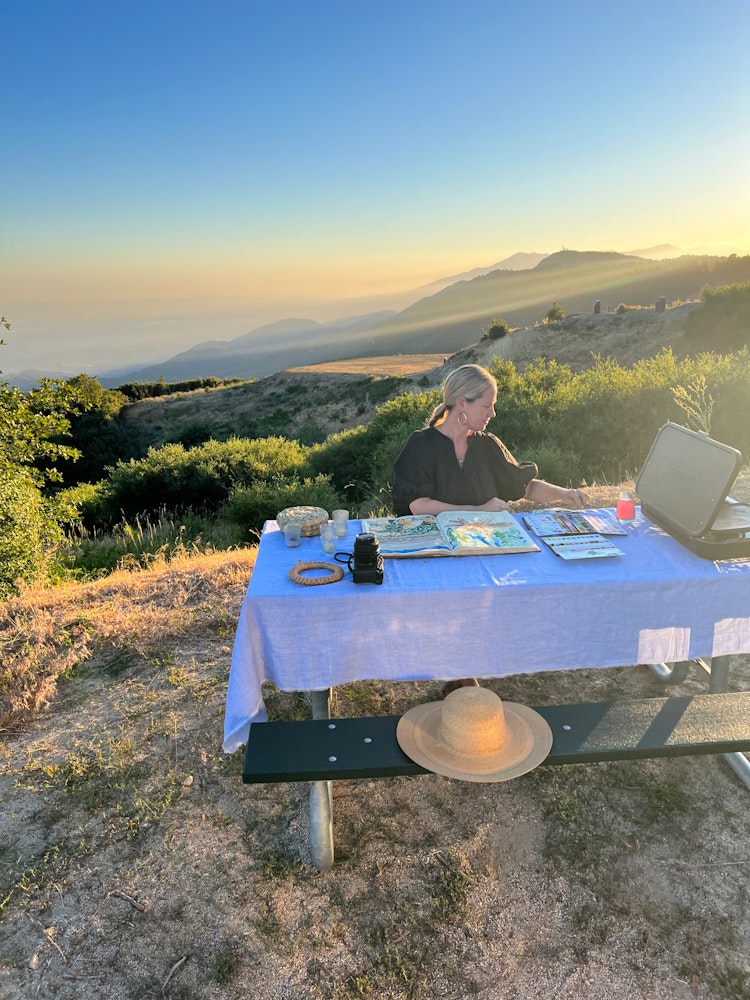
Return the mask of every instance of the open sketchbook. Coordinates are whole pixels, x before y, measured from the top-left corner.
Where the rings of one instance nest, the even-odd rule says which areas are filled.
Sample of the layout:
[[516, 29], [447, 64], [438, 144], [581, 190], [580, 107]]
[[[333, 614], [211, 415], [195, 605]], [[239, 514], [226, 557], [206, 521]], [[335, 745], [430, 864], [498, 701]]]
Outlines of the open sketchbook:
[[408, 515], [400, 517], [371, 518], [362, 521], [362, 530], [377, 535], [381, 554], [385, 557], [409, 557], [463, 555], [483, 555], [539, 551], [539, 547], [518, 523], [510, 512], [450, 511], [435, 515]]

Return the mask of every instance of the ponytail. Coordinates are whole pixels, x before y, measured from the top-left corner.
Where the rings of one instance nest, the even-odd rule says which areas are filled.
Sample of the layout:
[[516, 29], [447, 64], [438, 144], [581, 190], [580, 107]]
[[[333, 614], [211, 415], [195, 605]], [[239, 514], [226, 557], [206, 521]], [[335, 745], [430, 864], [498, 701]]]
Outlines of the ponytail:
[[496, 389], [496, 383], [491, 373], [481, 366], [473, 364], [467, 364], [456, 369], [447, 376], [442, 387], [443, 399], [433, 411], [427, 423], [427, 427], [433, 427], [445, 417], [446, 413], [450, 411], [458, 398], [463, 397], [470, 402], [476, 400], [491, 387]]

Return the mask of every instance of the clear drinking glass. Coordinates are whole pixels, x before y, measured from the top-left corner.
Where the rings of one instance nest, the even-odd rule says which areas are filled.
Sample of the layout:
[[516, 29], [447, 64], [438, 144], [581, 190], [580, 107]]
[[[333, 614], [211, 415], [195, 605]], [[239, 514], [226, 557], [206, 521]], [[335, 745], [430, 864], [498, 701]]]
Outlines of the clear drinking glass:
[[334, 554], [336, 547], [336, 536], [332, 520], [320, 525], [320, 539], [323, 552], [327, 554]]
[[341, 509], [337, 509], [332, 512], [332, 516], [335, 534], [338, 538], [342, 538], [346, 536], [348, 526], [349, 514], [348, 510]]
[[289, 547], [297, 547], [300, 545], [301, 533], [301, 523], [292, 523], [285, 526], [283, 530], [285, 538], [286, 544]]

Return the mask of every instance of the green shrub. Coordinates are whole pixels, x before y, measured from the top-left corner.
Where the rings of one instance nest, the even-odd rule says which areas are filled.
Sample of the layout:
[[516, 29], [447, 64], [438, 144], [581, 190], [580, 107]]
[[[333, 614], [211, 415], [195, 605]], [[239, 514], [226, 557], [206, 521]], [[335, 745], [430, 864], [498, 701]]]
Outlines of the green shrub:
[[583, 479], [616, 481], [639, 470], [660, 427], [669, 420], [685, 424], [685, 412], [675, 400], [675, 387], [689, 387], [701, 381], [713, 401], [710, 434], [750, 456], [750, 357], [746, 350], [730, 356], [707, 354], [679, 361], [667, 350], [625, 369], [611, 359], [596, 358], [593, 367], [574, 374], [569, 367], [540, 359], [519, 373], [511, 362], [495, 359], [490, 368], [498, 384], [497, 415], [487, 427], [506, 443], [518, 460], [538, 461], [539, 446], [555, 445], [563, 452], [578, 456], [577, 470]]
[[582, 474], [580, 456], [556, 443], [552, 442], [539, 444], [534, 451], [533, 460], [537, 466], [539, 478], [552, 483], [567, 487], [578, 487], [585, 478]]
[[328, 477], [320, 474], [312, 478], [284, 480], [276, 479], [246, 487], [237, 487], [232, 494], [220, 515], [230, 523], [239, 526], [245, 536], [261, 531], [265, 520], [274, 519], [279, 511], [291, 506], [308, 505], [322, 508], [329, 513], [335, 509], [348, 506], [347, 499], [333, 487]]
[[72, 529], [60, 547], [57, 557], [57, 575], [61, 578], [75, 577], [80, 579], [95, 578], [121, 567], [147, 567], [160, 560], [168, 561], [176, 555], [237, 547], [245, 540], [237, 530], [224, 522], [202, 517], [189, 513], [177, 519], [164, 511], [158, 517], [138, 517], [132, 522], [123, 521], [109, 531], [91, 530], [78, 526]]
[[482, 339], [493, 340], [499, 339], [507, 336], [510, 332], [510, 328], [508, 322], [504, 319], [500, 317], [496, 317], [492, 321], [490, 326], [482, 336]]
[[304, 462], [305, 451], [299, 443], [279, 437], [252, 440], [233, 438], [225, 442], [212, 440], [189, 450], [178, 443], [150, 449], [143, 459], [120, 463], [113, 469], [99, 500], [96, 523], [101, 527], [108, 527], [124, 518], [130, 520], [144, 513], [156, 513], [163, 509], [173, 512], [189, 510], [209, 514], [217, 512], [235, 488], [298, 474]]
[[543, 322], [547, 325], [559, 322], [565, 319], [566, 314], [564, 308], [554, 301], [553, 304], [545, 315]]
[[386, 472], [390, 479], [390, 467], [406, 437], [414, 430], [424, 425], [426, 418], [440, 399], [438, 391], [415, 393], [408, 393], [387, 402], [378, 408], [374, 418], [367, 424], [329, 436], [324, 443], [309, 450], [307, 470], [312, 474], [322, 473], [330, 476], [336, 490], [346, 491], [356, 506], [372, 493], [373, 487], [382, 485], [382, 477]]
[[686, 340], [689, 345], [709, 343], [715, 351], [738, 351], [750, 344], [750, 281], [717, 287], [706, 286], [702, 293], [702, 304], [688, 315], [685, 325]]
[[61, 534], [43, 499], [41, 492], [29, 474], [18, 468], [13, 471], [0, 471], [0, 596], [6, 596], [15, 591], [17, 581], [32, 582], [45, 574], [52, 547], [60, 539]]

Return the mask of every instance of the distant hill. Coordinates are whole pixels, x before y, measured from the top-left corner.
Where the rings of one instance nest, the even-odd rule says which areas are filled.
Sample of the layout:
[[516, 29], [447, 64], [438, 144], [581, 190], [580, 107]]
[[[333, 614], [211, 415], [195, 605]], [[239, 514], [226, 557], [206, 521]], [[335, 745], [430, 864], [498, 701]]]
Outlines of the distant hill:
[[310, 434], [315, 430], [320, 441], [328, 434], [351, 428], [373, 417], [377, 405], [406, 391], [438, 387], [451, 369], [468, 362], [490, 365], [496, 356], [512, 362], [520, 372], [538, 357], [553, 360], [579, 371], [591, 366], [597, 354], [627, 366], [669, 347], [680, 357], [684, 352], [685, 318], [700, 304], [688, 303], [659, 312], [652, 308], [596, 315], [571, 315], [559, 323], [522, 328], [498, 340], [486, 339], [466, 346], [449, 356], [393, 354], [358, 358], [284, 370], [241, 385], [143, 400], [126, 406], [125, 419], [146, 447], [164, 444], [166, 428], [171, 440], [194, 441], [196, 431], [200, 440], [247, 434], [249, 426], [256, 434], [258, 420], [263, 423], [263, 434], [278, 433], [310, 442]]
[[[714, 257], [685, 255], [678, 258], [655, 260], [614, 252], [564, 250], [541, 258], [533, 267], [521, 270], [501, 269], [456, 282], [397, 313], [373, 313], [324, 325], [305, 319], [286, 320], [256, 330], [230, 341], [201, 344], [163, 363], [129, 373], [127, 381], [180, 380], [198, 377], [263, 377], [281, 370], [325, 361], [380, 354], [453, 353], [479, 340], [495, 316], [501, 316], [513, 327], [525, 327], [541, 321], [554, 301], [560, 304], [567, 314], [592, 313], [595, 300], [600, 302], [602, 312], [614, 311], [620, 303], [636, 306], [651, 306], [662, 296], [668, 303], [698, 299], [704, 286], [750, 280], [750, 257]], [[104, 385], [115, 385], [115, 380], [100, 379]]]
[[668, 303], [696, 299], [707, 284], [721, 285], [750, 279], [750, 257], [721, 258], [685, 256], [671, 260], [648, 260], [614, 252], [608, 253], [565, 250], [546, 257], [532, 269], [524, 271], [494, 271], [469, 281], [459, 282], [428, 298], [423, 299], [380, 324], [370, 332], [372, 339], [384, 353], [452, 352], [477, 340], [499, 314], [513, 327], [529, 326], [541, 321], [553, 302], [559, 303], [567, 313], [592, 313], [595, 300], [600, 302], [602, 311], [615, 310], [620, 303], [647, 307], [663, 296]]
[[[156, 381], [163, 377], [168, 381], [179, 381], [197, 377], [238, 378], [262, 377], [295, 365], [310, 364], [337, 358], [341, 344], [353, 339], [358, 343], [362, 333], [393, 315], [391, 311], [382, 311], [322, 324], [310, 319], [288, 319], [264, 326], [229, 341], [209, 341], [195, 346], [162, 363], [149, 366], [129, 372], [126, 380], [131, 382]], [[100, 383], [109, 389], [126, 381], [119, 375], [115, 377], [101, 377]]]
[[471, 280], [496, 270], [525, 270], [533, 268], [549, 254], [518, 252], [507, 258], [487, 267], [480, 267], [449, 277], [438, 279], [418, 289], [422, 297], [433, 294], [459, 281]]
[[[644, 254], [564, 250], [553, 254], [518, 253], [488, 268], [479, 268], [424, 286], [422, 297], [400, 312], [384, 311], [342, 318], [326, 324], [303, 318], [289, 318], [253, 330], [229, 341], [205, 340], [161, 363], [103, 374], [99, 381], [108, 388], [130, 381], [176, 381], [213, 376], [219, 378], [260, 378], [289, 368], [326, 361], [383, 354], [451, 354], [479, 341], [496, 316], [502, 316], [513, 328], [529, 327], [541, 321], [554, 301], [560, 304], [567, 314], [591, 314], [595, 300], [600, 302], [602, 312], [614, 311], [619, 304], [647, 307], [663, 296], [667, 303], [696, 300], [706, 285], [719, 285], [750, 280], [750, 257], [685, 254], [669, 256], [680, 249], [666, 243], [638, 252]], [[30, 389], [41, 373], [36, 371], [8, 376], [18, 386]]]

